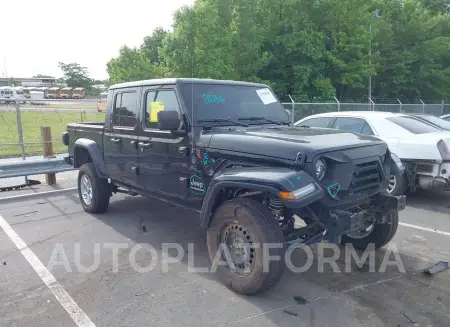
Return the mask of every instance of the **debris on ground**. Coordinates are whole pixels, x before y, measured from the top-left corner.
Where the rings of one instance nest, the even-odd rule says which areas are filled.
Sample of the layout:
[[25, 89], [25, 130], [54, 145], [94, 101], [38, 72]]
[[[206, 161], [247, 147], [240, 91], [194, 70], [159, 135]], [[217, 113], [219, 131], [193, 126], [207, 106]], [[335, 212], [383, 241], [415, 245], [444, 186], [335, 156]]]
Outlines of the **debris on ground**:
[[418, 321], [412, 314], [403, 312], [402, 313], [410, 322], [414, 324], [418, 322]]
[[444, 261], [439, 261], [438, 263], [430, 267], [425, 269], [423, 272], [426, 274], [430, 275], [434, 275], [449, 269], [449, 263]]
[[1, 263], [4, 265], [7, 265], [7, 262], [5, 261]]
[[299, 304], [304, 305], [308, 303], [308, 302], [309, 301], [304, 298], [300, 296], [294, 296], [294, 300]]
[[35, 211], [33, 211], [22, 213], [12, 215], [15, 217], [20, 216], [25, 216], [23, 215], [27, 216], [38, 212], [37, 210]]
[[285, 309], [284, 312], [287, 314], [294, 316], [298, 316], [299, 315], [295, 312]]

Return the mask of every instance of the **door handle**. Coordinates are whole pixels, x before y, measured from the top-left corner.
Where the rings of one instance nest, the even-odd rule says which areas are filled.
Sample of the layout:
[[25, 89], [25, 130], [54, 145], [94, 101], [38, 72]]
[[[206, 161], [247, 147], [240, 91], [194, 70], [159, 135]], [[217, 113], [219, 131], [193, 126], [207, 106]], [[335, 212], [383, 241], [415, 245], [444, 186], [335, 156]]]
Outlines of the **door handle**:
[[119, 138], [111, 138], [110, 141], [115, 144], [117, 144], [121, 143], [121, 139]]
[[152, 145], [150, 144], [152, 143], [140, 142], [139, 141], [138, 146], [141, 147], [139, 148], [150, 149]]
[[187, 148], [183, 146], [178, 148], [178, 152], [183, 155], [187, 155]]

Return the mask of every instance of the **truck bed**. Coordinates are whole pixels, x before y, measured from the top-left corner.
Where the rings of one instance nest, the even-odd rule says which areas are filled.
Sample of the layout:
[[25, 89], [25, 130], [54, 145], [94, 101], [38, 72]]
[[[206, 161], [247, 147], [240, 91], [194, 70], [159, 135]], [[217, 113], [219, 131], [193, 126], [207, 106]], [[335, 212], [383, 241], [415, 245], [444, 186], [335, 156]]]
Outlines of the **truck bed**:
[[76, 140], [80, 138], [85, 138], [94, 141], [98, 143], [101, 149], [103, 149], [104, 122], [86, 122], [82, 123], [72, 123], [67, 125], [67, 130], [69, 134], [69, 154], [73, 155], [73, 146]]

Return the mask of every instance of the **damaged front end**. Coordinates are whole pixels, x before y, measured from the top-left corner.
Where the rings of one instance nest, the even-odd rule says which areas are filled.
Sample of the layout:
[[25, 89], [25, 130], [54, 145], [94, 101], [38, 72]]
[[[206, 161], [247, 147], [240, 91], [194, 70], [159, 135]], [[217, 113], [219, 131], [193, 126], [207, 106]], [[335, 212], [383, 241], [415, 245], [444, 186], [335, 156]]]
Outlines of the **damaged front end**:
[[300, 243], [308, 245], [324, 241], [337, 244], [341, 242], [342, 235], [358, 235], [363, 236], [368, 229], [375, 224], [390, 224], [391, 212], [404, 210], [406, 203], [406, 196], [394, 196], [382, 193], [378, 193], [366, 203], [347, 209], [331, 209], [319, 206], [315, 203], [303, 208], [295, 210], [291, 209], [293, 214], [301, 218], [307, 225], [297, 229], [293, 229], [285, 235], [286, 241], [290, 244]]
[[295, 243], [312, 244], [325, 240], [331, 243], [341, 243], [342, 237], [346, 236], [356, 239], [365, 237], [380, 224], [391, 224], [392, 214], [404, 209], [406, 204], [406, 197], [389, 195], [385, 191], [390, 175], [403, 174], [403, 167], [398, 161], [393, 159], [388, 149], [383, 155], [354, 160], [348, 159], [345, 153], [334, 154], [322, 156], [320, 160], [326, 160], [329, 169], [328, 178], [324, 178], [320, 183], [325, 195], [322, 199], [302, 208], [290, 209], [293, 216], [300, 217], [307, 225], [300, 228], [293, 228], [284, 234], [286, 241], [291, 244]]

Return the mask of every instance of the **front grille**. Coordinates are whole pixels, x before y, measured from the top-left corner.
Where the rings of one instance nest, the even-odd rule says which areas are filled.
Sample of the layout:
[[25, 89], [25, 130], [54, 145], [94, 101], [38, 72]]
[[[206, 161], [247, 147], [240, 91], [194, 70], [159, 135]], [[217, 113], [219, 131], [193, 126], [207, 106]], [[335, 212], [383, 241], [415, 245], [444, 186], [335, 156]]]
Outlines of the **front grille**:
[[355, 167], [350, 184], [348, 192], [349, 195], [356, 194], [363, 192], [368, 192], [372, 191], [379, 190], [381, 186], [381, 177], [379, 165], [378, 161], [372, 161], [370, 162], [356, 164]]

